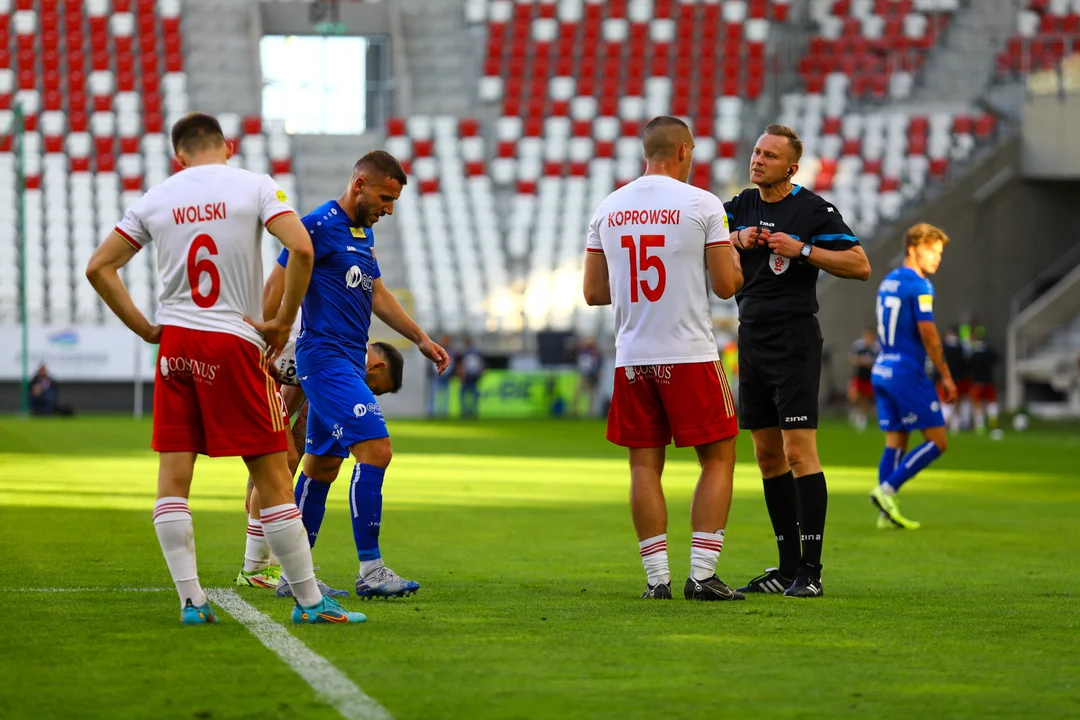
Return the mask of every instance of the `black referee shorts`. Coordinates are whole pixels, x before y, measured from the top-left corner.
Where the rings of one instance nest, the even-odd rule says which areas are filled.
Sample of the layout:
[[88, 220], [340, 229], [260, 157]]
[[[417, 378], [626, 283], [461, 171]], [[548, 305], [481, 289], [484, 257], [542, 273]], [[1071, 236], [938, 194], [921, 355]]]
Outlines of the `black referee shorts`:
[[800, 315], [774, 323], [739, 326], [739, 428], [750, 430], [778, 427], [782, 429], [816, 428], [818, 423], [818, 396], [821, 372], [823, 339], [817, 318], [813, 315]]

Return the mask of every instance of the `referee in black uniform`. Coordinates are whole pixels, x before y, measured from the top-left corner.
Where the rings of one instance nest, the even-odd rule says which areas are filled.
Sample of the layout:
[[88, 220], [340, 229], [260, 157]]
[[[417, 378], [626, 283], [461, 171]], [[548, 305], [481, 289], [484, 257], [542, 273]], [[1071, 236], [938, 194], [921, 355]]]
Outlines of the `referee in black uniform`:
[[757, 141], [750, 164], [750, 180], [754, 185], [726, 203], [733, 246], [738, 248], [745, 282], [736, 296], [739, 308], [739, 426], [751, 431], [757, 462], [763, 478], [765, 500], [779, 548], [779, 566], [752, 580], [741, 592], [778, 593], [793, 597], [822, 596], [821, 559], [828, 491], [815, 446], [823, 337], [816, 316], [818, 309], [816, 285], [820, 269], [841, 278], [868, 280], [871, 266], [856, 237], [833, 205], [807, 189], [791, 183], [802, 155], [802, 143], [793, 129], [771, 124]]

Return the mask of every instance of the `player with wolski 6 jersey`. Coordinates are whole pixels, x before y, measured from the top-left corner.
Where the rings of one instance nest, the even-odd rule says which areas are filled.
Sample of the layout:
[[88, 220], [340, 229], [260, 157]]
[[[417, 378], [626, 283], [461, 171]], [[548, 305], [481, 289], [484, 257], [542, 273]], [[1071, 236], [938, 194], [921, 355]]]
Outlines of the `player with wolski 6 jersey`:
[[[311, 240], [283, 193], [270, 177], [227, 166], [229, 150], [217, 119], [197, 112], [180, 119], [172, 129], [173, 147], [183, 169], [136, 201], [89, 261], [87, 278], [124, 325], [148, 342], [161, 343], [155, 386], [152, 448], [159, 453], [158, 495], [153, 516], [156, 534], [180, 597], [182, 624], [213, 624], [217, 619], [198, 580], [188, 497], [197, 455], [242, 456], [262, 499], [260, 515], [267, 542], [296, 585], [293, 623], [347, 623], [364, 621], [364, 615], [347, 612], [318, 591], [300, 514], [290, 493], [284, 404], [268, 371], [269, 363], [284, 345], [309, 282], [313, 260]], [[118, 271], [149, 243], [153, 243], [163, 290], [154, 326], [136, 309]], [[260, 249], [264, 225], [291, 252], [282, 301], [275, 316], [261, 323], [263, 274]]]
[[684, 597], [695, 600], [743, 599], [715, 575], [730, 504], [737, 430], [734, 401], [720, 362], [712, 327], [706, 278], [720, 298], [731, 297], [742, 278], [737, 257], [731, 246], [725, 210], [718, 198], [686, 183], [692, 162], [693, 136], [686, 124], [677, 118], [661, 116], [649, 122], [642, 137], [647, 167], [644, 175], [608, 196], [592, 218], [588, 236], [584, 283], [585, 300], [591, 305], [613, 305], [616, 330], [616, 370], [606, 438], [629, 449], [631, 469], [631, 507], [648, 584], [643, 599], [671, 599], [666, 541], [667, 513], [661, 482], [666, 446], [673, 440], [677, 447], [694, 446], [703, 467], [691, 510], [692, 539], [691, 572], [684, 587]]

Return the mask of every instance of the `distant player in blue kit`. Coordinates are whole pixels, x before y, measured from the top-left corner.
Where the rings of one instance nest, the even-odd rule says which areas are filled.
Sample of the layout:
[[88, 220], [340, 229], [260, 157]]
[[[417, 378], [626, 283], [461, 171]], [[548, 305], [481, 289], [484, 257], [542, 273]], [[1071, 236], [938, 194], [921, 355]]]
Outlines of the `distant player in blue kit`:
[[[927, 277], [937, 271], [948, 236], [940, 229], [924, 222], [910, 227], [905, 236], [906, 256], [903, 266], [889, 273], [880, 285], [877, 301], [877, 327], [881, 350], [872, 371], [872, 380], [876, 397], [880, 427], [885, 433], [885, 448], [879, 467], [879, 483], [871, 492], [870, 499], [880, 510], [878, 527], [918, 528], [920, 524], [901, 516], [896, 496], [902, 485], [942, 455], [947, 448], [947, 433], [936, 388], [925, 372], [927, 356], [940, 373], [944, 402], [955, 402], [957, 389], [945, 359], [941, 340], [933, 319], [934, 289]], [[924, 443], [905, 455], [912, 430], [921, 430]]]
[[[363, 598], [404, 596], [417, 591], [420, 583], [400, 577], [383, 563], [379, 543], [382, 514], [382, 483], [393, 452], [381, 409], [365, 380], [368, 335], [372, 312], [399, 334], [413, 341], [441, 374], [449, 365], [448, 353], [425, 334], [384, 285], [374, 251], [373, 226], [382, 215], [391, 214], [407, 178], [399, 162], [385, 151], [372, 151], [356, 162], [348, 187], [338, 200], [324, 203], [302, 219], [316, 252], [312, 279], [302, 306], [302, 328], [296, 342], [297, 375], [309, 403], [305, 459], [295, 487], [295, 499], [313, 547], [322, 523], [330, 484], [337, 478], [343, 459], [351, 454], [355, 459], [349, 492], [349, 508], [360, 567], [356, 583], [356, 593]], [[277, 261], [283, 266], [288, 258], [284, 251]]]

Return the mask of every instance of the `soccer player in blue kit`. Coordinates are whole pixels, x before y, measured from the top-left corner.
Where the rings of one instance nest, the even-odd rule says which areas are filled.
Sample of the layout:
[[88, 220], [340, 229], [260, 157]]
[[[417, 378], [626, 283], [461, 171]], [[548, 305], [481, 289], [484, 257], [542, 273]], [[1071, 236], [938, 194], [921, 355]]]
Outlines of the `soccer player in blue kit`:
[[[402, 578], [384, 565], [379, 545], [382, 510], [382, 483], [393, 452], [380, 406], [365, 381], [368, 334], [372, 312], [399, 334], [413, 341], [441, 374], [449, 364], [448, 354], [415, 323], [383, 284], [375, 254], [372, 227], [382, 215], [391, 214], [407, 178], [399, 162], [385, 151], [372, 151], [356, 162], [349, 185], [338, 200], [324, 203], [302, 219], [314, 246], [315, 260], [311, 283], [302, 304], [302, 328], [296, 343], [297, 374], [309, 404], [305, 459], [294, 492], [312, 547], [315, 543], [323, 520], [329, 486], [337, 478], [343, 459], [351, 454], [356, 460], [351, 479], [349, 505], [360, 568], [355, 590], [361, 598], [406, 596], [419, 590], [419, 583]], [[284, 266], [289, 255], [285, 250], [277, 261]]]
[[[905, 236], [906, 255], [903, 266], [889, 273], [880, 285], [877, 301], [877, 327], [881, 350], [872, 371], [872, 380], [877, 400], [879, 423], [885, 434], [885, 449], [879, 465], [879, 483], [871, 492], [869, 500], [880, 509], [878, 527], [918, 528], [921, 524], [901, 516], [896, 495], [902, 485], [942, 455], [947, 447], [946, 427], [935, 387], [925, 371], [928, 356], [940, 374], [945, 403], [956, 401], [957, 390], [944, 356], [942, 343], [933, 319], [934, 289], [927, 277], [936, 273], [948, 237], [941, 229], [923, 222], [910, 227]], [[925, 441], [905, 456], [910, 433], [921, 429]]]

